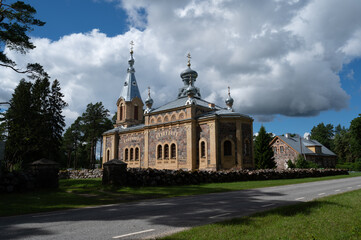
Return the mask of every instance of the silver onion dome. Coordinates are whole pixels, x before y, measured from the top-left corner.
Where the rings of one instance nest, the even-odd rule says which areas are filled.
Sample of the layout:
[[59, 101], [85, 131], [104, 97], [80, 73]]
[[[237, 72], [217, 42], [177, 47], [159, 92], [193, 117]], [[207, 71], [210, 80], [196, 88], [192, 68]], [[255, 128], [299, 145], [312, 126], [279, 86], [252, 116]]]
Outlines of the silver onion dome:
[[234, 100], [230, 95], [230, 87], [228, 87], [228, 96], [225, 101], [228, 110], [232, 110], [233, 111], [232, 105], [233, 107]]
[[150, 87], [148, 87], [148, 96], [146, 100], [145, 99], [145, 104], [147, 108], [145, 109], [144, 113], [149, 113], [152, 109], [153, 102], [154, 102], [150, 95]]

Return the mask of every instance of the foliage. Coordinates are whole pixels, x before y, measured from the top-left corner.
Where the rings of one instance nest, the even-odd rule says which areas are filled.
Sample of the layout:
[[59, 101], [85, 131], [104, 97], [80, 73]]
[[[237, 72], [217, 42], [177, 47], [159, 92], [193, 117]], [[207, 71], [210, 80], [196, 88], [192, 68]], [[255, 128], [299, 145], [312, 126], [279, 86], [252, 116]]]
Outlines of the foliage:
[[350, 131], [351, 141], [350, 141], [352, 152], [354, 156], [355, 159], [361, 158], [361, 114], [359, 114], [359, 116], [351, 121], [350, 127]]
[[292, 168], [290, 169], [296, 168], [296, 165], [291, 161], [293, 160], [288, 160], [287, 163], [288, 168]]
[[6, 144], [6, 161], [7, 169], [10, 169], [18, 163], [23, 167], [30, 162], [37, 160], [43, 157], [48, 158], [53, 160], [57, 160], [57, 155], [61, 142], [63, 129], [65, 125], [64, 117], [61, 110], [68, 105], [62, 100], [63, 96], [60, 90], [60, 86], [58, 81], [54, 80], [51, 86], [48, 77], [36, 79], [35, 83], [28, 82], [23, 79], [15, 89], [14, 93], [10, 101], [10, 105], [5, 115], [5, 119], [8, 129], [8, 138]]
[[341, 127], [341, 125], [337, 125], [335, 129], [335, 136], [333, 142], [334, 147], [334, 151], [337, 155], [338, 156], [338, 160], [344, 162], [352, 162], [353, 156], [352, 158], [351, 143], [350, 145], [351, 135], [349, 131], [349, 130], [344, 127]]
[[334, 134], [333, 128], [334, 128], [332, 124], [323, 125], [325, 124], [323, 123], [321, 123], [316, 126], [312, 128], [311, 133], [311, 139], [312, 139], [316, 140], [329, 149], [333, 149], [332, 141]]
[[75, 168], [82, 167], [88, 167], [93, 168], [95, 163], [95, 157], [97, 142], [102, 139], [102, 134], [106, 131], [113, 128], [112, 121], [108, 117], [110, 111], [106, 110], [101, 102], [94, 103], [89, 103], [85, 112], [79, 117], [75, 121], [66, 131], [63, 138], [63, 144], [62, 148], [66, 156], [66, 164], [65, 164], [68, 168], [72, 166]]
[[269, 143], [271, 142], [272, 138], [272, 136], [266, 132], [264, 126], [261, 126], [258, 135], [255, 139], [254, 152], [255, 160], [255, 164], [257, 169], [269, 169], [274, 168], [276, 167], [276, 163], [274, 159], [274, 153]]
[[[46, 23], [34, 18], [36, 11], [32, 6], [21, 1], [17, 1], [9, 4], [6, 0], [0, 0], [0, 46], [6, 46], [9, 50], [13, 50], [22, 54], [26, 54], [27, 51], [35, 48], [34, 44], [30, 40], [30, 38], [27, 34], [32, 31], [34, 26], [42, 26]], [[37, 78], [39, 73], [42, 74], [42, 67], [36, 63], [28, 64], [25, 71], [18, 68], [15, 62], [8, 57], [3, 48], [0, 52], [0, 66], [6, 67], [11, 69], [19, 73], [28, 73], [32, 77]]]
[[312, 168], [316, 168], [320, 167], [315, 163], [310, 161], [305, 160], [305, 159], [300, 153], [295, 161], [295, 167], [298, 168], [303, 169]]

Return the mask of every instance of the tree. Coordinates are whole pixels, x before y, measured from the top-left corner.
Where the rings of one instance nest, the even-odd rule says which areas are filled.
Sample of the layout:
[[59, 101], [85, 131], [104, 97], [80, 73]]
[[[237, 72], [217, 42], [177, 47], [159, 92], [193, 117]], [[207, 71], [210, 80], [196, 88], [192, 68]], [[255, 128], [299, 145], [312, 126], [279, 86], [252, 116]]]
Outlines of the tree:
[[318, 165], [316, 163], [309, 161], [305, 160], [304, 155], [303, 157], [300, 153], [295, 161], [295, 167], [298, 168], [304, 169], [307, 168], [318, 168]]
[[270, 145], [272, 138], [271, 134], [268, 134], [265, 129], [264, 126], [261, 126], [260, 131], [259, 129], [258, 135], [255, 139], [255, 143], [254, 150], [256, 168], [261, 169], [269, 169], [274, 168], [276, 167], [276, 163], [274, 159], [274, 153], [271, 146]]
[[350, 132], [351, 142], [350, 140], [351, 147], [354, 157], [354, 159], [360, 159], [361, 157], [361, 114], [359, 114], [359, 116], [352, 120], [350, 126]]
[[343, 127], [342, 128], [340, 124], [339, 125], [335, 127], [335, 136], [333, 142], [334, 147], [334, 151], [337, 155], [339, 164], [340, 163], [345, 162], [352, 162], [352, 158], [351, 143], [351, 136], [349, 131], [347, 128]]
[[64, 108], [69, 105], [63, 100], [64, 95], [62, 95], [59, 81], [56, 79], [52, 82], [49, 98], [49, 107], [47, 113], [48, 131], [50, 134], [49, 148], [51, 149], [49, 158], [54, 158], [53, 154], [57, 153], [61, 144], [62, 139], [62, 135], [65, 125], [65, 118], [62, 112]]
[[94, 104], [91, 103], [87, 105], [87, 109], [82, 115], [81, 119], [81, 123], [86, 141], [90, 144], [90, 154], [89, 158], [90, 168], [94, 168], [95, 159], [95, 155], [97, 142], [101, 137], [103, 132], [107, 130], [107, 126], [111, 126], [111, 121], [107, 118], [109, 115], [109, 110], [105, 109], [102, 102], [98, 102]]
[[334, 133], [333, 129], [334, 129], [333, 125], [331, 124], [324, 125], [324, 123], [320, 123], [315, 127], [312, 128], [311, 133], [311, 139], [317, 140], [319, 142], [329, 149], [333, 149], [332, 140]]
[[5, 119], [8, 127], [8, 139], [6, 143], [6, 158], [9, 163], [9, 167], [19, 164], [23, 167], [28, 163], [38, 159], [44, 157], [56, 160], [56, 155], [61, 143], [63, 128], [65, 126], [64, 117], [62, 114], [62, 110], [67, 104], [62, 100], [63, 96], [60, 90], [59, 82], [55, 79], [50, 89], [50, 83], [48, 78], [36, 79], [35, 83], [27, 82], [23, 79], [16, 88], [10, 102], [10, 106], [5, 115]]
[[[30, 38], [27, 34], [32, 31], [34, 26], [42, 26], [46, 23], [34, 18], [36, 11], [32, 6], [21, 1], [17, 1], [12, 3], [6, 3], [6, 0], [0, 0], [0, 46], [6, 46], [9, 50], [13, 50], [25, 55], [27, 51], [35, 48], [35, 46], [30, 40]], [[28, 73], [32, 75], [30, 76], [35, 76], [43, 71], [41, 65], [36, 63], [27, 65], [26, 70], [19, 69], [14, 61], [9, 58], [4, 51], [5, 49], [0, 50], [0, 66], [6, 67], [11, 69], [19, 73]]]
[[34, 115], [34, 109], [32, 103], [32, 95], [31, 93], [32, 83], [26, 82], [23, 78], [15, 89], [14, 93], [10, 101], [10, 105], [5, 115], [5, 120], [8, 126], [8, 138], [6, 143], [5, 160], [5, 168], [10, 169], [17, 165], [22, 165], [22, 163], [25, 159], [29, 159], [30, 154], [35, 151], [35, 141], [34, 136], [32, 133], [33, 127], [32, 122]]
[[72, 159], [73, 157], [73, 168], [76, 169], [77, 167], [77, 158], [78, 146], [82, 144], [81, 143], [83, 139], [83, 134], [81, 130], [80, 122], [82, 117], [78, 117], [70, 127], [66, 130], [64, 134], [62, 143], [63, 149], [66, 153], [67, 157], [67, 162], [66, 166], [69, 168], [71, 165]]

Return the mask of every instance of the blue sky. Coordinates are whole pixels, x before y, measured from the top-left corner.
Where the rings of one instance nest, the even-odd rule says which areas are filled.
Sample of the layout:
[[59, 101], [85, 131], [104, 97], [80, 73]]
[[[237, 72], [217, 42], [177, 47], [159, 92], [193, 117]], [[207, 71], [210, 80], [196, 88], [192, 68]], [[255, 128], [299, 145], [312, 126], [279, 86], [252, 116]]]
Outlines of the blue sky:
[[[276, 134], [293, 133], [303, 134], [319, 123], [348, 126], [351, 120], [360, 114], [361, 92], [361, 18], [359, 14], [361, 7], [357, 1], [303, 1], [245, 1], [241, 4], [237, 1], [140, 1], [94, 0], [39, 0], [30, 2], [38, 11], [37, 17], [46, 22], [45, 26], [34, 30], [31, 35], [37, 48], [26, 56], [11, 55], [19, 62], [36, 61], [43, 64], [52, 77], [60, 80], [69, 107], [65, 112], [68, 125], [84, 111], [87, 103], [101, 101], [111, 112], [115, 112], [115, 103], [126, 73], [130, 39], [135, 41], [136, 76], [142, 96], [146, 96], [147, 86], [151, 86], [155, 108], [175, 98], [177, 90], [182, 85], [179, 74], [186, 66], [186, 53], [192, 52], [192, 67], [200, 73], [196, 83], [205, 99], [223, 106], [227, 91], [227, 85], [231, 86], [231, 94], [235, 101], [235, 110], [254, 116], [254, 133], [263, 125], [268, 131]], [[0, 101], [7, 101], [21, 76], [3, 70], [0, 74]]]

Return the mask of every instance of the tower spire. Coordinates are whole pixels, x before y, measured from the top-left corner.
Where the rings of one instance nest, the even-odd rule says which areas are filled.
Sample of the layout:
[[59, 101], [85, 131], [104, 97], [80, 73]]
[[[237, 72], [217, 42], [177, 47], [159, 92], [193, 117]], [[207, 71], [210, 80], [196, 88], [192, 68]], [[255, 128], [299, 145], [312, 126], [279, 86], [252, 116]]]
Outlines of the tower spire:
[[124, 82], [123, 89], [120, 95], [125, 101], [131, 101], [133, 98], [138, 97], [141, 101], [141, 96], [139, 91], [137, 82], [135, 76], [135, 72], [134, 65], [135, 61], [133, 57], [133, 53], [134, 42], [130, 40], [130, 58], [128, 61], [129, 66], [127, 69], [127, 74], [126, 78]]

